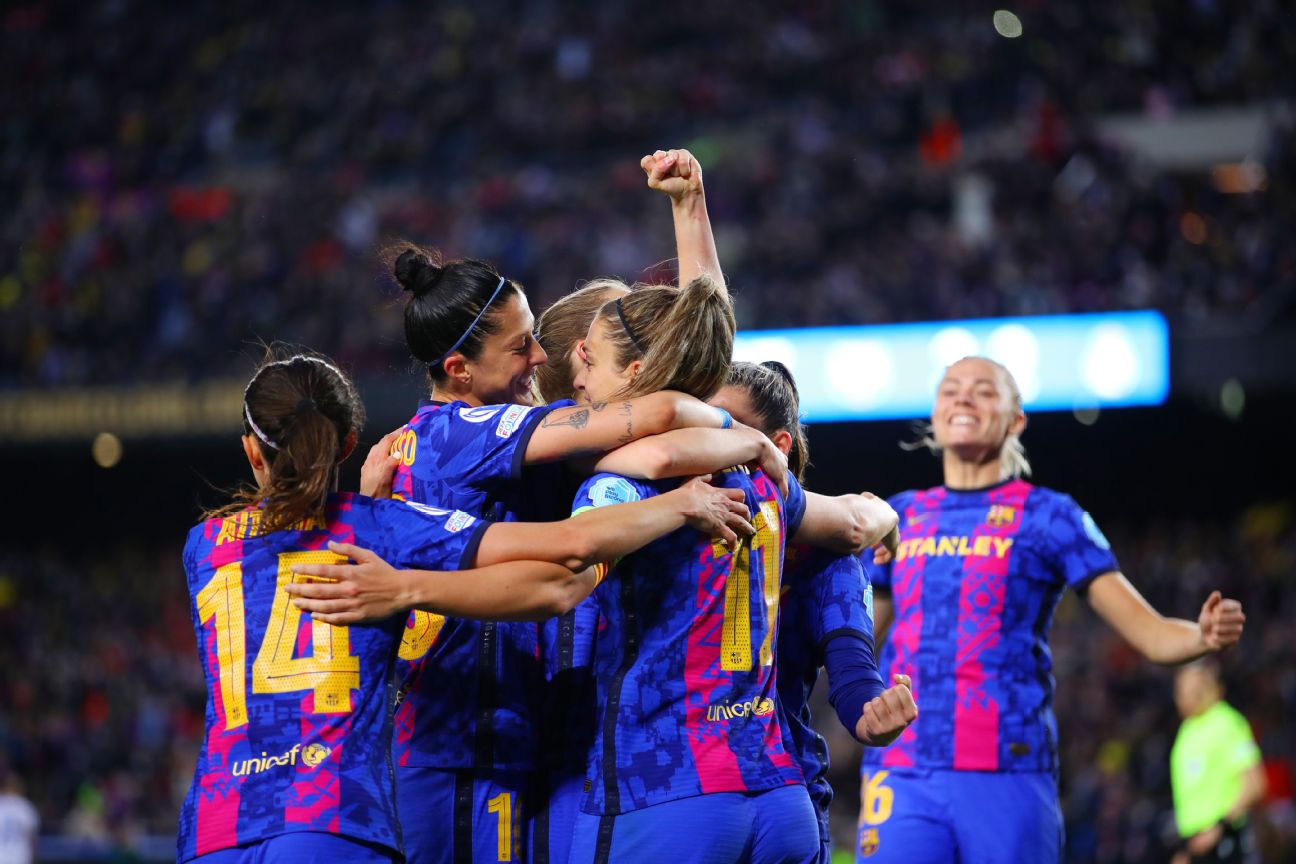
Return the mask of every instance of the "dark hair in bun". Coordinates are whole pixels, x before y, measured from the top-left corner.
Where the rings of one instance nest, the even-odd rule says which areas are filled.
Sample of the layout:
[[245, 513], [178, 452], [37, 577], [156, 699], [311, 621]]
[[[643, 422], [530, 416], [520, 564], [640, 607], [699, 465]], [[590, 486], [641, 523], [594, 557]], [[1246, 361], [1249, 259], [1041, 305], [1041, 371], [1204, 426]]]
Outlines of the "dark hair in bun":
[[443, 261], [439, 253], [408, 242], [401, 242], [383, 251], [382, 257], [399, 285], [409, 294], [404, 313], [404, 326], [407, 345], [412, 355], [426, 365], [433, 385], [447, 379], [443, 361], [452, 353], [460, 353], [470, 360], [479, 357], [485, 339], [498, 331], [498, 313], [513, 293], [524, 294], [520, 285], [506, 278], [501, 286], [501, 276], [490, 263], [473, 259]]

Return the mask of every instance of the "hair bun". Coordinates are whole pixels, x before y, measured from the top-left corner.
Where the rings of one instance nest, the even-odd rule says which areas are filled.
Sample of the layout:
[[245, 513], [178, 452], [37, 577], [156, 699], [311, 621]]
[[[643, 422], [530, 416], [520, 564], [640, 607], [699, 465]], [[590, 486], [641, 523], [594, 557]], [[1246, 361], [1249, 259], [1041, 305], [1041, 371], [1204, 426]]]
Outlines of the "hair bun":
[[409, 248], [400, 253], [393, 265], [393, 275], [402, 288], [417, 297], [423, 295], [434, 286], [442, 272], [442, 267], [423, 251], [416, 248]]

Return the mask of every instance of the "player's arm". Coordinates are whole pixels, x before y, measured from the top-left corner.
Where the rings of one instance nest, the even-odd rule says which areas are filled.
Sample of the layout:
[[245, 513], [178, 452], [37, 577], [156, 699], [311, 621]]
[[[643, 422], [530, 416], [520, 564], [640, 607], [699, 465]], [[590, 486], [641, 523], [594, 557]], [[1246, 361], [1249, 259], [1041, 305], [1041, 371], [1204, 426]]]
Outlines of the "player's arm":
[[335, 582], [288, 583], [284, 588], [300, 610], [311, 612], [315, 620], [339, 626], [381, 621], [414, 608], [457, 617], [487, 620], [543, 620], [567, 612], [591, 593], [598, 580], [592, 567], [575, 571], [559, 564], [533, 560], [512, 561], [467, 570], [449, 571], [399, 570], [372, 551], [349, 544], [329, 542], [329, 550], [348, 557], [354, 563], [342, 565], [304, 564], [294, 566], [294, 572]]
[[690, 427], [720, 428], [731, 422], [727, 413], [689, 395], [672, 391], [664, 391], [632, 399], [561, 408], [546, 414], [527, 442], [524, 460], [526, 464], [554, 461], [592, 453], [603, 453], [647, 436]]
[[737, 465], [752, 465], [760, 468], [787, 494], [787, 458], [766, 435], [752, 428], [736, 424], [732, 429], [689, 428], [675, 430], [636, 441], [605, 454], [596, 464], [592, 473], [606, 472], [647, 480], [691, 476], [717, 471]]
[[805, 515], [793, 539], [798, 542], [832, 550], [844, 554], [855, 554], [881, 543], [892, 534], [898, 523], [898, 516], [887, 502], [869, 493], [852, 494], [830, 497], [806, 491], [806, 510]]
[[1094, 610], [1133, 647], [1151, 662], [1166, 665], [1180, 664], [1231, 646], [1240, 639], [1245, 619], [1240, 602], [1230, 599], [1224, 599], [1219, 591], [1213, 592], [1204, 603], [1196, 622], [1163, 616], [1148, 603], [1121, 572], [1111, 571], [1096, 577], [1088, 587], [1087, 598]]
[[1174, 862], [1193, 860], [1190, 856], [1208, 857], [1224, 837], [1224, 822], [1235, 823], [1263, 798], [1267, 784], [1261, 765], [1257, 763], [1244, 770], [1241, 776], [1241, 787], [1237, 798], [1222, 820], [1188, 838], [1185, 849], [1181, 853], [1183, 857], [1175, 856]]
[[640, 163], [647, 175], [648, 186], [669, 196], [671, 200], [679, 271], [679, 285], [686, 285], [702, 274], [710, 276], [722, 289], [726, 287], [721, 270], [713, 233], [706, 207], [701, 167], [695, 157], [686, 149], [673, 149], [644, 156]]
[[588, 509], [568, 519], [550, 523], [497, 523], [487, 528], [477, 552], [476, 563], [482, 565], [523, 558], [536, 559], [563, 565], [575, 570], [616, 560], [686, 525], [735, 545], [740, 534], [745, 537], [754, 534], [741, 490], [715, 487], [705, 482], [709, 477], [698, 477], [671, 491], [638, 501]]
[[754, 532], [740, 490], [713, 487], [698, 478], [670, 492], [641, 501], [596, 508], [557, 523], [495, 523], [484, 529], [473, 563], [477, 569], [451, 572], [395, 568], [372, 551], [348, 544], [330, 544], [330, 549], [355, 561], [346, 565], [304, 564], [293, 567], [297, 573], [332, 581], [286, 585], [298, 608], [318, 614], [325, 623], [344, 624], [380, 620], [412, 607], [458, 617], [492, 620], [540, 620], [567, 612], [591, 593], [599, 580], [591, 565], [615, 560], [687, 524], [733, 544], [739, 530], [747, 537]]

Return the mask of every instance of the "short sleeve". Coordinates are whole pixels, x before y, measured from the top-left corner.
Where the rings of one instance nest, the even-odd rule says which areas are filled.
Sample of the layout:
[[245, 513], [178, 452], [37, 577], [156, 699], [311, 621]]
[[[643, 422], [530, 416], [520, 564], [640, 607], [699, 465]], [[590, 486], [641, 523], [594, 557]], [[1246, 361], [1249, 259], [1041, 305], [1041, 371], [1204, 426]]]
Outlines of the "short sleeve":
[[600, 473], [585, 480], [577, 491], [572, 508], [573, 515], [595, 508], [638, 501], [657, 494], [656, 490], [640, 482], [616, 474]]
[[859, 635], [872, 642], [873, 634], [872, 589], [859, 558], [853, 555], [826, 557], [825, 565], [818, 569], [813, 579], [817, 614], [813, 625], [815, 643], [822, 648], [830, 638], [840, 635]]
[[[566, 400], [545, 406], [501, 405], [475, 407], [456, 402], [417, 418], [415, 448], [404, 451], [404, 460], [413, 481], [435, 482], [488, 490], [500, 483], [520, 476], [530, 438], [548, 413], [575, 403]], [[401, 486], [404, 478], [398, 468], [396, 485]]]
[[1084, 591], [1095, 578], [1105, 573], [1119, 570], [1119, 566], [1109, 542], [1090, 515], [1068, 496], [1061, 495], [1055, 499], [1046, 528], [1048, 535], [1048, 546], [1055, 556], [1054, 565], [1066, 584], [1078, 591]]
[[1261, 760], [1261, 754], [1249, 724], [1243, 715], [1235, 710], [1232, 710], [1230, 734], [1227, 739], [1227, 748], [1223, 754], [1227, 766], [1237, 772], [1245, 771], [1259, 764]]
[[785, 500], [786, 524], [786, 537], [793, 537], [799, 529], [805, 514], [806, 506], [806, 498], [802, 488], [794, 476], [789, 473], [788, 480], [789, 490]]
[[389, 549], [396, 550], [392, 564], [397, 567], [436, 570], [451, 570], [470, 569], [475, 565], [477, 550], [482, 538], [490, 523], [458, 510], [445, 510], [413, 502], [384, 500], [375, 502], [381, 508], [378, 514], [385, 531]]

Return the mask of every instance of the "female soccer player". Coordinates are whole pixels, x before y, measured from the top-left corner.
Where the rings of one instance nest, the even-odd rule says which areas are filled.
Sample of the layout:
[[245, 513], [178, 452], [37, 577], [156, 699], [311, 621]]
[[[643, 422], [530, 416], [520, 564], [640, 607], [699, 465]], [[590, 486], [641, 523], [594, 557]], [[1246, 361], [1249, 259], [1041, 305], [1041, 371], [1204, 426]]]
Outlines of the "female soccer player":
[[[732, 548], [680, 531], [618, 561], [596, 594], [602, 621], [593, 660], [600, 709], [585, 809], [577, 818], [571, 861], [814, 861], [820, 848], [812, 810], [798, 766], [786, 750], [775, 702], [773, 652], [784, 538], [798, 529], [805, 501], [795, 480], [784, 497], [762, 474], [733, 471], [720, 475], [725, 484], [744, 490], [757, 532], [751, 541]], [[671, 388], [709, 397], [722, 385], [730, 365], [735, 320], [728, 297], [706, 276], [678, 289], [662, 286], [639, 289], [602, 307], [592, 325], [582, 351], [583, 365], [575, 383], [594, 401]], [[657, 496], [662, 487], [606, 473], [587, 479], [577, 494], [576, 511]]]
[[[408, 500], [461, 510], [496, 521], [553, 518], [564, 513], [559, 490], [567, 489], [563, 467], [539, 464], [610, 450], [645, 436], [685, 426], [721, 426], [725, 415], [693, 397], [665, 391], [608, 404], [530, 406], [532, 373], [546, 358], [532, 337], [533, 319], [521, 288], [480, 261], [437, 262], [435, 255], [407, 245], [394, 260], [393, 275], [410, 296], [405, 311], [406, 340], [413, 355], [427, 365], [432, 399], [421, 407], [397, 440], [396, 494]], [[535, 719], [544, 680], [538, 628], [531, 624], [455, 621], [417, 611], [411, 615], [402, 659], [408, 661], [395, 727], [399, 801], [410, 864], [456, 860], [516, 860], [513, 851], [498, 845], [502, 827], [510, 831], [526, 817], [521, 797], [535, 779], [538, 737]], [[744, 461], [765, 454], [782, 455], [748, 435]], [[452, 800], [455, 806], [429, 812], [430, 800]]]
[[[449, 570], [496, 564], [438, 580], [417, 602], [461, 614], [542, 618], [573, 606], [593, 588], [591, 566], [687, 524], [747, 528], [737, 496], [693, 482], [655, 512], [620, 507], [604, 525], [573, 520], [553, 525], [491, 525], [460, 512], [336, 493], [336, 466], [353, 450], [364, 411], [350, 381], [325, 357], [299, 354], [264, 363], [245, 388], [243, 445], [257, 484], [190, 531], [184, 557], [200, 654], [209, 690], [205, 743], [179, 825], [178, 858], [220, 861], [394, 860], [401, 857], [389, 755], [388, 684], [401, 621], [354, 629], [305, 620], [289, 596], [298, 566], [341, 559], [324, 545], [346, 552], [357, 539], [408, 565]], [[248, 642], [258, 646], [248, 677]]]
[[[829, 698], [841, 722], [860, 742], [873, 747], [889, 745], [918, 715], [905, 675], [893, 675], [894, 686], [884, 689], [874, 655], [871, 587], [857, 554], [843, 555], [801, 544], [790, 544], [786, 553], [776, 658], [778, 693], [790, 735], [789, 745], [802, 770], [819, 825], [819, 864], [828, 864], [831, 854], [828, 812], [834, 791], [828, 781], [829, 755], [827, 741], [813, 729], [808, 701], [822, 666], [828, 670]], [[808, 443], [799, 416], [799, 398], [791, 372], [777, 361], [762, 364], [735, 362], [725, 385], [709, 402], [727, 410], [739, 421], [763, 431], [789, 458], [789, 471], [801, 482], [808, 459]]]
[[1019, 388], [1003, 365], [974, 356], [950, 365], [938, 387], [928, 441], [943, 457], [944, 486], [901, 493], [890, 500], [901, 516], [899, 545], [893, 562], [879, 567], [874, 575], [876, 627], [880, 639], [896, 621], [882, 655], [884, 673], [909, 675], [924, 716], [885, 751], [868, 751], [864, 759], [858, 857], [859, 862], [1058, 861], [1062, 845], [1062, 821], [1057, 798], [1056, 724], [1051, 709], [1053, 683], [1047, 633], [1056, 604], [1066, 586], [1077, 590], [1116, 631], [1149, 660], [1163, 664], [1181, 663], [1237, 643], [1245, 620], [1239, 603], [1211, 593], [1195, 622], [1164, 618], [1151, 608], [1121, 573], [1108, 542], [1091, 517], [1069, 497], [1021, 479], [1030, 470], [1019, 437], [1026, 425]]

